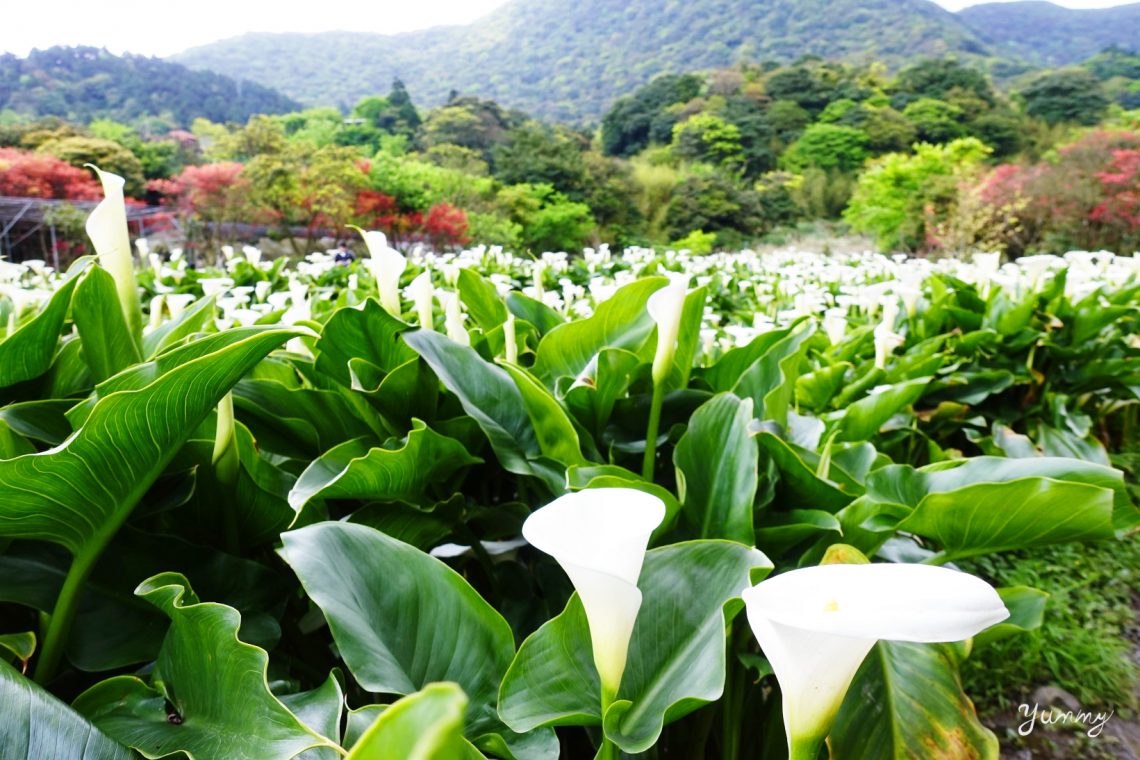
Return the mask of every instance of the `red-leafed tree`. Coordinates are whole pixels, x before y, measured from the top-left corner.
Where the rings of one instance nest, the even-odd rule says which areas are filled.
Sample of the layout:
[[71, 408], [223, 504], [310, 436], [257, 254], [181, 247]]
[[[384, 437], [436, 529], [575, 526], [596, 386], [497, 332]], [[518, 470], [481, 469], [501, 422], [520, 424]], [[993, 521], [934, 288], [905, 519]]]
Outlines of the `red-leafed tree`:
[[0, 148], [0, 195], [35, 198], [65, 200], [94, 200], [102, 197], [100, 186], [90, 172], [73, 166], [62, 160], [49, 155], [32, 153], [12, 148]]
[[188, 166], [175, 178], [168, 180], [153, 180], [146, 186], [164, 197], [164, 202], [174, 207], [183, 219], [200, 227], [203, 241], [209, 250], [214, 243], [230, 237], [225, 229], [226, 224], [255, 222], [262, 216], [250, 200], [251, 184], [244, 176], [242, 164], [233, 161], [196, 166]]
[[429, 243], [434, 249], [439, 250], [467, 243], [469, 239], [466, 234], [468, 227], [467, 216], [463, 210], [446, 203], [440, 203], [431, 207], [423, 221], [423, 233]]
[[1124, 149], [1114, 151], [1112, 161], [1108, 169], [1097, 174], [1106, 198], [1093, 210], [1089, 217], [1094, 221], [1104, 225], [1120, 237], [1120, 245], [1125, 247], [1140, 244], [1140, 173], [1140, 149]]

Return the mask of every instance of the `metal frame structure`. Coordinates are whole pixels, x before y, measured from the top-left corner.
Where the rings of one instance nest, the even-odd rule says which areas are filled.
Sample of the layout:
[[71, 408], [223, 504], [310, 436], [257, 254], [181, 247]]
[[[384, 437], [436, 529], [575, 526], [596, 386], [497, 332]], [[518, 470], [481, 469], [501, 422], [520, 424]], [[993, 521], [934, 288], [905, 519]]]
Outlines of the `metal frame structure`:
[[[87, 213], [97, 205], [99, 201], [82, 201], [0, 196], [0, 257], [8, 257], [15, 247], [46, 227], [50, 233], [52, 265], [59, 268], [59, 258], [55, 225], [49, 213], [53, 208], [70, 207]], [[140, 207], [127, 205], [127, 224], [137, 223], [139, 237], [145, 237], [145, 219], [170, 212], [167, 208], [150, 206]], [[178, 220], [172, 220], [176, 227]]]

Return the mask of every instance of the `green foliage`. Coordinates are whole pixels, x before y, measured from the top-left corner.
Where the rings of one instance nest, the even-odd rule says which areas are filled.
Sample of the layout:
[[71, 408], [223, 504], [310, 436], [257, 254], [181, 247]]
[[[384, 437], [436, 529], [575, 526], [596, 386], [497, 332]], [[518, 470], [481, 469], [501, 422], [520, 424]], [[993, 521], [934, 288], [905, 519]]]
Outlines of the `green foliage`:
[[852, 172], [860, 168], [867, 155], [865, 147], [868, 141], [866, 133], [856, 128], [831, 124], [814, 124], [806, 129], [796, 142], [791, 145], [781, 158], [782, 165], [789, 170], [801, 172], [809, 168], [847, 172]]
[[212, 72], [190, 70], [181, 65], [143, 56], [128, 55], [116, 56], [103, 49], [88, 47], [56, 47], [43, 50], [33, 50], [24, 60], [8, 53], [0, 57], [0, 106], [30, 116], [55, 116], [82, 123], [101, 118], [132, 122], [148, 116], [161, 118], [169, 126], [188, 126], [193, 119], [201, 117], [220, 122], [243, 122], [255, 113], [281, 113], [299, 108], [296, 102], [267, 87], [248, 81], [241, 82]]
[[1099, 82], [1090, 72], [1079, 70], [1063, 70], [1040, 75], [1019, 92], [1025, 103], [1026, 112], [1051, 124], [1068, 123], [1091, 125], [1100, 121], [1108, 105], [1108, 100], [1102, 92]]
[[941, 100], [923, 97], [907, 105], [902, 112], [902, 116], [914, 125], [917, 137], [920, 141], [935, 144], [946, 143], [963, 136], [966, 129], [962, 126], [963, 111], [956, 106]]
[[942, 146], [923, 144], [917, 145], [915, 155], [890, 154], [874, 160], [859, 179], [844, 218], [854, 229], [874, 234], [882, 248], [887, 250], [914, 249], [923, 244], [925, 232], [924, 208], [931, 203], [946, 203], [952, 196], [959, 177], [987, 155], [989, 149], [975, 138], [963, 138]]
[[702, 113], [674, 126], [673, 131], [673, 152], [679, 158], [718, 165], [730, 171], [741, 167], [744, 157], [739, 128], [712, 114]]
[[662, 142], [665, 135], [671, 135], [675, 121], [667, 107], [693, 99], [699, 92], [702, 84], [700, 77], [689, 75], [669, 75], [658, 78], [641, 88], [633, 95], [618, 100], [603, 118], [601, 128], [602, 148], [607, 155], [630, 156], [647, 146], [651, 141]]

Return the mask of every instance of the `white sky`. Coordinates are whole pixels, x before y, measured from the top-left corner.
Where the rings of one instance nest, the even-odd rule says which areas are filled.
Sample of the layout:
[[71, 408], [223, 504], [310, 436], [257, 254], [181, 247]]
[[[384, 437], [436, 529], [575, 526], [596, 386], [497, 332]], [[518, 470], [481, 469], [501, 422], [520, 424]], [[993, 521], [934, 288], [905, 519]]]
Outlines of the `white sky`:
[[[5, 0], [0, 16], [0, 51], [25, 55], [33, 48], [46, 48], [55, 45], [92, 45], [107, 48], [115, 53], [130, 52], [164, 57], [194, 46], [249, 32], [311, 32], [343, 30], [391, 33], [413, 30], [443, 24], [465, 24], [503, 4], [506, 0], [371, 0], [279, 0], [271, 5], [240, 0], [195, 0], [189, 3], [160, 3], [138, 0]], [[1057, 4], [1083, 8], [1104, 7], [1123, 4], [1130, 0], [1062, 0]], [[973, 4], [977, 0], [935, 0], [952, 11]]]

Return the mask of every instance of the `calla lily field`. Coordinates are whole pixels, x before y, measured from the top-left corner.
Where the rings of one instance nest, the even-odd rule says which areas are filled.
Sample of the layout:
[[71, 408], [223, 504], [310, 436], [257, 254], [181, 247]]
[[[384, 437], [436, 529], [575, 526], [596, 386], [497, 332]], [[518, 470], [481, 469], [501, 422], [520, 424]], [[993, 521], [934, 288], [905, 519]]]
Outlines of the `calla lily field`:
[[396, 251], [381, 232], [357, 230], [361, 261], [316, 252], [296, 262], [223, 246], [209, 266], [193, 265], [177, 249], [162, 257], [128, 235], [121, 177], [96, 170], [106, 195], [86, 223], [96, 254], [57, 272], [39, 262], [0, 264], [0, 758], [448, 759], [667, 758], [769, 759], [997, 758], [1000, 738], [979, 719], [959, 670], [981, 647], [1041, 626], [1048, 594], [1032, 587], [1000, 587], [959, 567], [970, 558], [1073, 542], [1134, 540], [1140, 515], [1110, 457], [1135, 431], [1140, 390], [1140, 259], [1099, 251], [1001, 261], [996, 255], [935, 259], [793, 251], [700, 254], [632, 248], [530, 256], [482, 246], [456, 252]]

